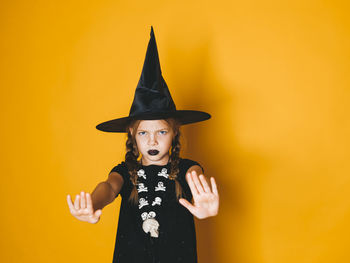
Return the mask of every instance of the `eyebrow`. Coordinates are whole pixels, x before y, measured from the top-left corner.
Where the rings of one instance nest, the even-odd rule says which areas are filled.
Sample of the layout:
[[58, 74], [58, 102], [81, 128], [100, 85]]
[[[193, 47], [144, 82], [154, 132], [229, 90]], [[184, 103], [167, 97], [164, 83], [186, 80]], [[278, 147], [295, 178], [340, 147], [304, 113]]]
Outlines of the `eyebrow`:
[[[166, 130], [170, 130], [167, 128], [164, 128], [156, 130], [157, 131]], [[150, 130], [137, 129], [137, 131], [148, 131]]]

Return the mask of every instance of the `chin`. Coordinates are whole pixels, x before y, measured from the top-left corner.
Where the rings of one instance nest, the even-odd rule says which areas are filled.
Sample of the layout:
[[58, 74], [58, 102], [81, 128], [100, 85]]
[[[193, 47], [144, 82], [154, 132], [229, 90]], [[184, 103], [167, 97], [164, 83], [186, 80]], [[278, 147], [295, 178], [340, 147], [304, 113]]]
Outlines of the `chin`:
[[160, 153], [156, 155], [148, 155], [147, 153], [147, 158], [152, 161], [161, 161], [164, 157], [165, 159], [165, 156], [160, 154]]

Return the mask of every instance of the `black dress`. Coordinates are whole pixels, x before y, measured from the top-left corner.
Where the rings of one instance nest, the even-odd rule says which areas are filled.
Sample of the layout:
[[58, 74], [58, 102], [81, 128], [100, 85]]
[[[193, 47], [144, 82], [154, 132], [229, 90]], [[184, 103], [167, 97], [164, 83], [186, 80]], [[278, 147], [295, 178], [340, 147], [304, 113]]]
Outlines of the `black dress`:
[[[177, 201], [175, 191], [175, 182], [167, 178], [170, 171], [170, 167], [169, 163], [163, 166], [155, 165], [142, 166], [138, 173], [138, 187], [139, 203], [136, 205], [131, 204], [128, 200], [133, 186], [125, 162], [122, 162], [111, 170], [119, 173], [124, 178], [124, 183], [120, 193], [122, 198], [113, 259], [113, 263], [171, 263], [175, 262], [192, 263], [197, 263], [196, 238], [193, 215]], [[184, 197], [191, 203], [192, 195], [190, 189], [185, 178], [186, 173], [189, 168], [194, 165], [200, 165], [196, 162], [188, 159], [180, 159], [178, 179], [183, 189]], [[155, 218], [159, 223], [159, 237], [151, 237], [149, 233], [145, 233], [142, 228], [143, 221], [148, 218]]]

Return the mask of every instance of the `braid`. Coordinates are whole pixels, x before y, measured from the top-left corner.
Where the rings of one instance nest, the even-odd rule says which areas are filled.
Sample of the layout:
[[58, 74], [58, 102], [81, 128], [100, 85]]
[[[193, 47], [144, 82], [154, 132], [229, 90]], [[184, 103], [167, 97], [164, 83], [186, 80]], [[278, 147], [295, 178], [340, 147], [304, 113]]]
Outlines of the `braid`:
[[129, 201], [135, 204], [138, 202], [138, 193], [136, 188], [138, 176], [137, 175], [137, 171], [140, 167], [140, 165], [138, 161], [137, 160], [139, 156], [139, 154], [136, 143], [132, 136], [131, 132], [128, 130], [126, 145], [125, 163], [130, 174], [130, 179], [133, 185], [133, 188], [129, 198]]
[[180, 133], [179, 129], [175, 129], [177, 130], [177, 132], [172, 142], [172, 145], [170, 153], [170, 170], [169, 179], [175, 181], [175, 190], [177, 199], [182, 198], [183, 194], [182, 188], [178, 180], [177, 176], [179, 172], [180, 152]]

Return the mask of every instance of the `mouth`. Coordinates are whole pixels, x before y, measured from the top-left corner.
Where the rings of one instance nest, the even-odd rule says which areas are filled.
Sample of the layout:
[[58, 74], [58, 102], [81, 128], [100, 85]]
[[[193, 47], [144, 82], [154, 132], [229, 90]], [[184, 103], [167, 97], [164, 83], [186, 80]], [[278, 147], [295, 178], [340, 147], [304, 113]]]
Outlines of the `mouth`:
[[148, 153], [149, 155], [153, 155], [153, 156], [158, 154], [160, 152], [157, 150], [149, 150]]

